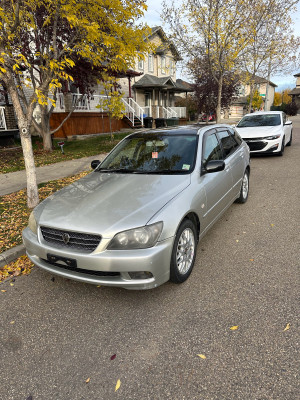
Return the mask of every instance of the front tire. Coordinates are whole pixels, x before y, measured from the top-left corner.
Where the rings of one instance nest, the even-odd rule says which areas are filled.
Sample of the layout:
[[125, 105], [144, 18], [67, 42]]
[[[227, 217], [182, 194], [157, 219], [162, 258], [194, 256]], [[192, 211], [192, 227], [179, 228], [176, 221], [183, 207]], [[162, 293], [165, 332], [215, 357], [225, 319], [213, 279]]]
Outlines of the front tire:
[[283, 156], [285, 148], [285, 137], [283, 137], [282, 142], [281, 148], [279, 152], [278, 153], [277, 152], [278, 156]]
[[238, 203], [244, 203], [247, 201], [249, 192], [249, 172], [247, 169], [244, 174], [241, 187], [240, 194], [236, 201]]
[[290, 139], [286, 146], [291, 146], [292, 142], [292, 130], [291, 132]]
[[189, 220], [187, 219], [182, 222], [176, 234], [171, 257], [170, 270], [170, 281], [177, 283], [182, 283], [188, 278], [192, 271], [195, 262], [197, 242], [197, 233], [195, 225]]

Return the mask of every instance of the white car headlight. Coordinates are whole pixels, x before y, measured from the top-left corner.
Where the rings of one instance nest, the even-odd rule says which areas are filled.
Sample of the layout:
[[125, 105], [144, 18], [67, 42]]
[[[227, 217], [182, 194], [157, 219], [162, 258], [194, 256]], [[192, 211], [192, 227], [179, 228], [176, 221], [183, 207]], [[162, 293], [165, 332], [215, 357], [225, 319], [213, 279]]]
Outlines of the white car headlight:
[[36, 220], [34, 214], [34, 212], [32, 211], [29, 217], [28, 226], [30, 228], [33, 233], [37, 234], [37, 225]]
[[111, 250], [117, 250], [140, 249], [149, 248], [155, 245], [161, 233], [163, 226], [163, 222], [159, 222], [154, 224], [136, 228], [116, 234], [106, 249]]
[[273, 140], [278, 139], [282, 136], [279, 134], [278, 135], [270, 136], [269, 136], [264, 139], [269, 140]]

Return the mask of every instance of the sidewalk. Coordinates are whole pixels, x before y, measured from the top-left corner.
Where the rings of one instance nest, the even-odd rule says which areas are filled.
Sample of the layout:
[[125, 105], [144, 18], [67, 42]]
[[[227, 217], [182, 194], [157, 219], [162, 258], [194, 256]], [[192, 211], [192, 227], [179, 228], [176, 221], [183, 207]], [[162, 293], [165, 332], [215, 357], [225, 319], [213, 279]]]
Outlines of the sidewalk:
[[[91, 161], [96, 159], [103, 160], [106, 154], [101, 154], [93, 156], [61, 162], [49, 165], [36, 168], [37, 182], [38, 184], [74, 175], [86, 170], [89, 170], [90, 168]], [[25, 170], [4, 174], [0, 174], [0, 196], [18, 191], [22, 189], [26, 188], [26, 175]]]

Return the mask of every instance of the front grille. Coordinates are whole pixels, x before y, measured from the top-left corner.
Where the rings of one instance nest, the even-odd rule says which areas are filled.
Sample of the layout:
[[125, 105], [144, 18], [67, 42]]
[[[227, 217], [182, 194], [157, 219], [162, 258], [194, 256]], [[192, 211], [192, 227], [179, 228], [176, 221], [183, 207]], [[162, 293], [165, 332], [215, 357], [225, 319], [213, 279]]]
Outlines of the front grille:
[[250, 151], [258, 151], [263, 149], [267, 144], [267, 142], [263, 141], [253, 141], [245, 139], [244, 139], [249, 147], [250, 149]]
[[101, 240], [101, 236], [97, 235], [86, 234], [84, 233], [67, 231], [50, 228], [45, 227], [41, 227], [41, 231], [44, 241], [51, 243], [55, 247], [60, 247], [80, 250], [80, 251], [89, 253], [95, 250], [99, 244]]

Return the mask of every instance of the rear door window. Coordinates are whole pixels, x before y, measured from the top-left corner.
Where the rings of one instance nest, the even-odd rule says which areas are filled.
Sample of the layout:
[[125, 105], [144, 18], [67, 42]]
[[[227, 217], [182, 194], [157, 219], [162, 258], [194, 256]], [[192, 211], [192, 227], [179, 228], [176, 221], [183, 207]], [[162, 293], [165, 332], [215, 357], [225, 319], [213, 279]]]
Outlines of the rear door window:
[[221, 143], [224, 153], [224, 158], [226, 158], [230, 155], [234, 153], [235, 151], [239, 146], [239, 145], [232, 134], [227, 130], [221, 130], [217, 133]]

